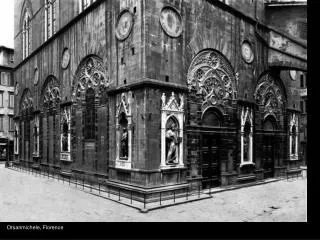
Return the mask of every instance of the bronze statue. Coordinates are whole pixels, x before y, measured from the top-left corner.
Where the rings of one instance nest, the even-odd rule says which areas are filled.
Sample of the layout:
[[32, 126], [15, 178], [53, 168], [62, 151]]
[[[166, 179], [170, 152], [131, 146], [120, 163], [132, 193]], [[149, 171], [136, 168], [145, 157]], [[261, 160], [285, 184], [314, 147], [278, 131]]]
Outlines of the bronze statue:
[[173, 123], [172, 124], [166, 132], [167, 153], [166, 164], [178, 164], [178, 155], [177, 146], [179, 143], [179, 139], [177, 135], [177, 130], [176, 125], [177, 124]]
[[128, 158], [128, 132], [126, 126], [125, 128], [124, 126], [122, 135], [121, 140], [121, 157], [124, 158]]

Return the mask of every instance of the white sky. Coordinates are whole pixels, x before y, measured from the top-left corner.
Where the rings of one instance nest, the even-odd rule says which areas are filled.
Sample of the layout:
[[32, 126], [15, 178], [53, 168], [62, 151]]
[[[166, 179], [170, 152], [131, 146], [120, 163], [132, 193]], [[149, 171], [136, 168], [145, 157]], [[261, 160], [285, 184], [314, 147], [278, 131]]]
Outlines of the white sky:
[[14, 46], [14, 0], [0, 0], [0, 45], [3, 45], [7, 47], [13, 48]]

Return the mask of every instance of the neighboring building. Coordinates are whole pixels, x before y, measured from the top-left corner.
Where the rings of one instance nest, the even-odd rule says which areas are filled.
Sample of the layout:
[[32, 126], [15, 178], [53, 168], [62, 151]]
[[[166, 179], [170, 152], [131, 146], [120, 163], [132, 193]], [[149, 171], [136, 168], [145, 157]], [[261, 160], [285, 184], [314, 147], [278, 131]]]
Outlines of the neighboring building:
[[133, 190], [138, 197], [143, 193], [151, 195], [163, 191], [174, 190], [184, 192], [191, 184], [206, 180], [203, 185], [226, 185], [281, 175], [300, 166], [301, 160], [298, 155], [298, 133], [300, 117], [299, 98], [292, 89], [296, 82], [287, 80], [283, 71], [292, 70], [307, 71], [307, 45], [268, 23], [268, 17], [273, 10], [266, 1], [238, 0], [221, 1], [199, 0], [127, 0], [97, 0], [93, 1], [75, 0], [66, 1], [62, 0], [15, 0], [16, 101], [15, 106], [15, 159], [18, 164], [71, 176], [84, 177], [96, 181], [103, 179], [109, 187]]
[[[267, 19], [270, 24], [278, 28], [290, 36], [306, 45], [307, 45], [307, 0], [270, 0], [267, 5], [268, 10], [266, 16]], [[299, 152], [303, 164], [307, 164], [307, 71], [298, 71], [299, 69], [296, 70], [284, 71], [284, 75], [289, 79], [296, 82], [290, 84], [290, 91], [294, 92], [295, 105], [299, 107], [300, 113], [299, 134], [300, 132], [299, 141]]]
[[13, 160], [13, 134], [14, 126], [13, 122], [14, 112], [14, 89], [13, 66], [13, 62], [14, 50], [0, 45], [0, 161]]

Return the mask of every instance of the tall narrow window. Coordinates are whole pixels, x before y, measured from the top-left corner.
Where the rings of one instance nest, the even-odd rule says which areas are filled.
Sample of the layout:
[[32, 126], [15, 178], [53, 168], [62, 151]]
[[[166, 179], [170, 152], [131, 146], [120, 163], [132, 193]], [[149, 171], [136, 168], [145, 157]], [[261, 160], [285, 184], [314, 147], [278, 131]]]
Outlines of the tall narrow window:
[[50, 37], [56, 33], [56, 0], [46, 0], [45, 3], [45, 40], [49, 39]]
[[81, 12], [86, 9], [86, 8], [90, 6], [90, 4], [91, 4], [97, 0], [79, 0], [79, 12]]
[[0, 115], [0, 131], [3, 132], [4, 131], [3, 127], [3, 123], [4, 115]]
[[3, 105], [3, 91], [0, 91], [0, 108], [1, 108], [5, 107]]
[[14, 131], [14, 125], [13, 116], [9, 116], [11, 115], [7, 116], [9, 117], [9, 131]]
[[6, 72], [2, 72], [1, 75], [1, 85], [6, 86], [8, 81], [8, 74]]
[[91, 140], [95, 139], [95, 91], [91, 88], [89, 88], [86, 93], [86, 105], [85, 124], [85, 139], [89, 139]]
[[14, 108], [14, 94], [13, 93], [9, 92], [9, 108]]
[[29, 12], [26, 12], [23, 23], [23, 42], [22, 46], [23, 48], [23, 59], [24, 59], [29, 56], [31, 47], [31, 18]]

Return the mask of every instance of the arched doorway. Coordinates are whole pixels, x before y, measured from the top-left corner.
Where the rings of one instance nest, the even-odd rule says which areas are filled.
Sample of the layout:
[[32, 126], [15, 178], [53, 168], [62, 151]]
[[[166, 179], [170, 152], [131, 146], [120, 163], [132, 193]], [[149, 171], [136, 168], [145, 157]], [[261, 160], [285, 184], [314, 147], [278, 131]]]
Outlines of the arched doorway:
[[60, 82], [53, 76], [49, 76], [46, 80], [43, 86], [41, 93], [41, 106], [42, 110], [41, 125], [42, 127], [41, 132], [42, 144], [41, 148], [42, 158], [42, 163], [52, 164], [59, 165], [60, 143], [60, 103], [61, 99], [60, 88]]
[[274, 175], [274, 171], [276, 150], [275, 148], [276, 136], [274, 131], [277, 129], [276, 125], [276, 121], [273, 116], [269, 116], [264, 120], [263, 127], [264, 132], [263, 141], [263, 147], [262, 145], [263, 151], [263, 156], [262, 160], [263, 160], [262, 164], [264, 171], [264, 177], [266, 178], [273, 177]]
[[286, 92], [283, 84], [279, 76], [276, 72], [269, 72], [263, 75], [259, 80], [254, 94], [258, 109], [256, 112], [256, 122], [258, 130], [256, 135], [257, 141], [257, 151], [256, 158], [258, 167], [263, 171], [263, 177], [266, 178], [277, 176], [282, 173], [284, 169], [283, 162], [283, 157], [286, 153], [285, 140], [285, 132], [284, 123], [286, 108]]
[[202, 120], [202, 126], [209, 130], [202, 133], [201, 156], [201, 168], [202, 176], [205, 181], [203, 182], [203, 186], [205, 189], [208, 185], [211, 186], [220, 186], [220, 156], [219, 152], [220, 140], [220, 135], [219, 131], [222, 124], [222, 114], [217, 109], [213, 108], [208, 108], [203, 115]]
[[20, 103], [20, 113], [21, 117], [20, 122], [20, 138], [18, 142], [20, 143], [19, 149], [20, 149], [19, 155], [21, 160], [27, 162], [32, 162], [31, 141], [31, 127], [32, 115], [34, 108], [33, 103], [33, 99], [31, 95], [30, 89], [26, 89], [23, 94]]
[[102, 59], [96, 56], [89, 56], [82, 60], [77, 69], [72, 85], [72, 95], [71, 118], [72, 119], [70, 126], [72, 134], [77, 141], [71, 141], [71, 156], [74, 166], [82, 171], [90, 171], [99, 172], [103, 174], [106, 173], [108, 167], [109, 143], [108, 139], [109, 135], [109, 119], [108, 96], [105, 90], [109, 87], [109, 82], [108, 71]]

